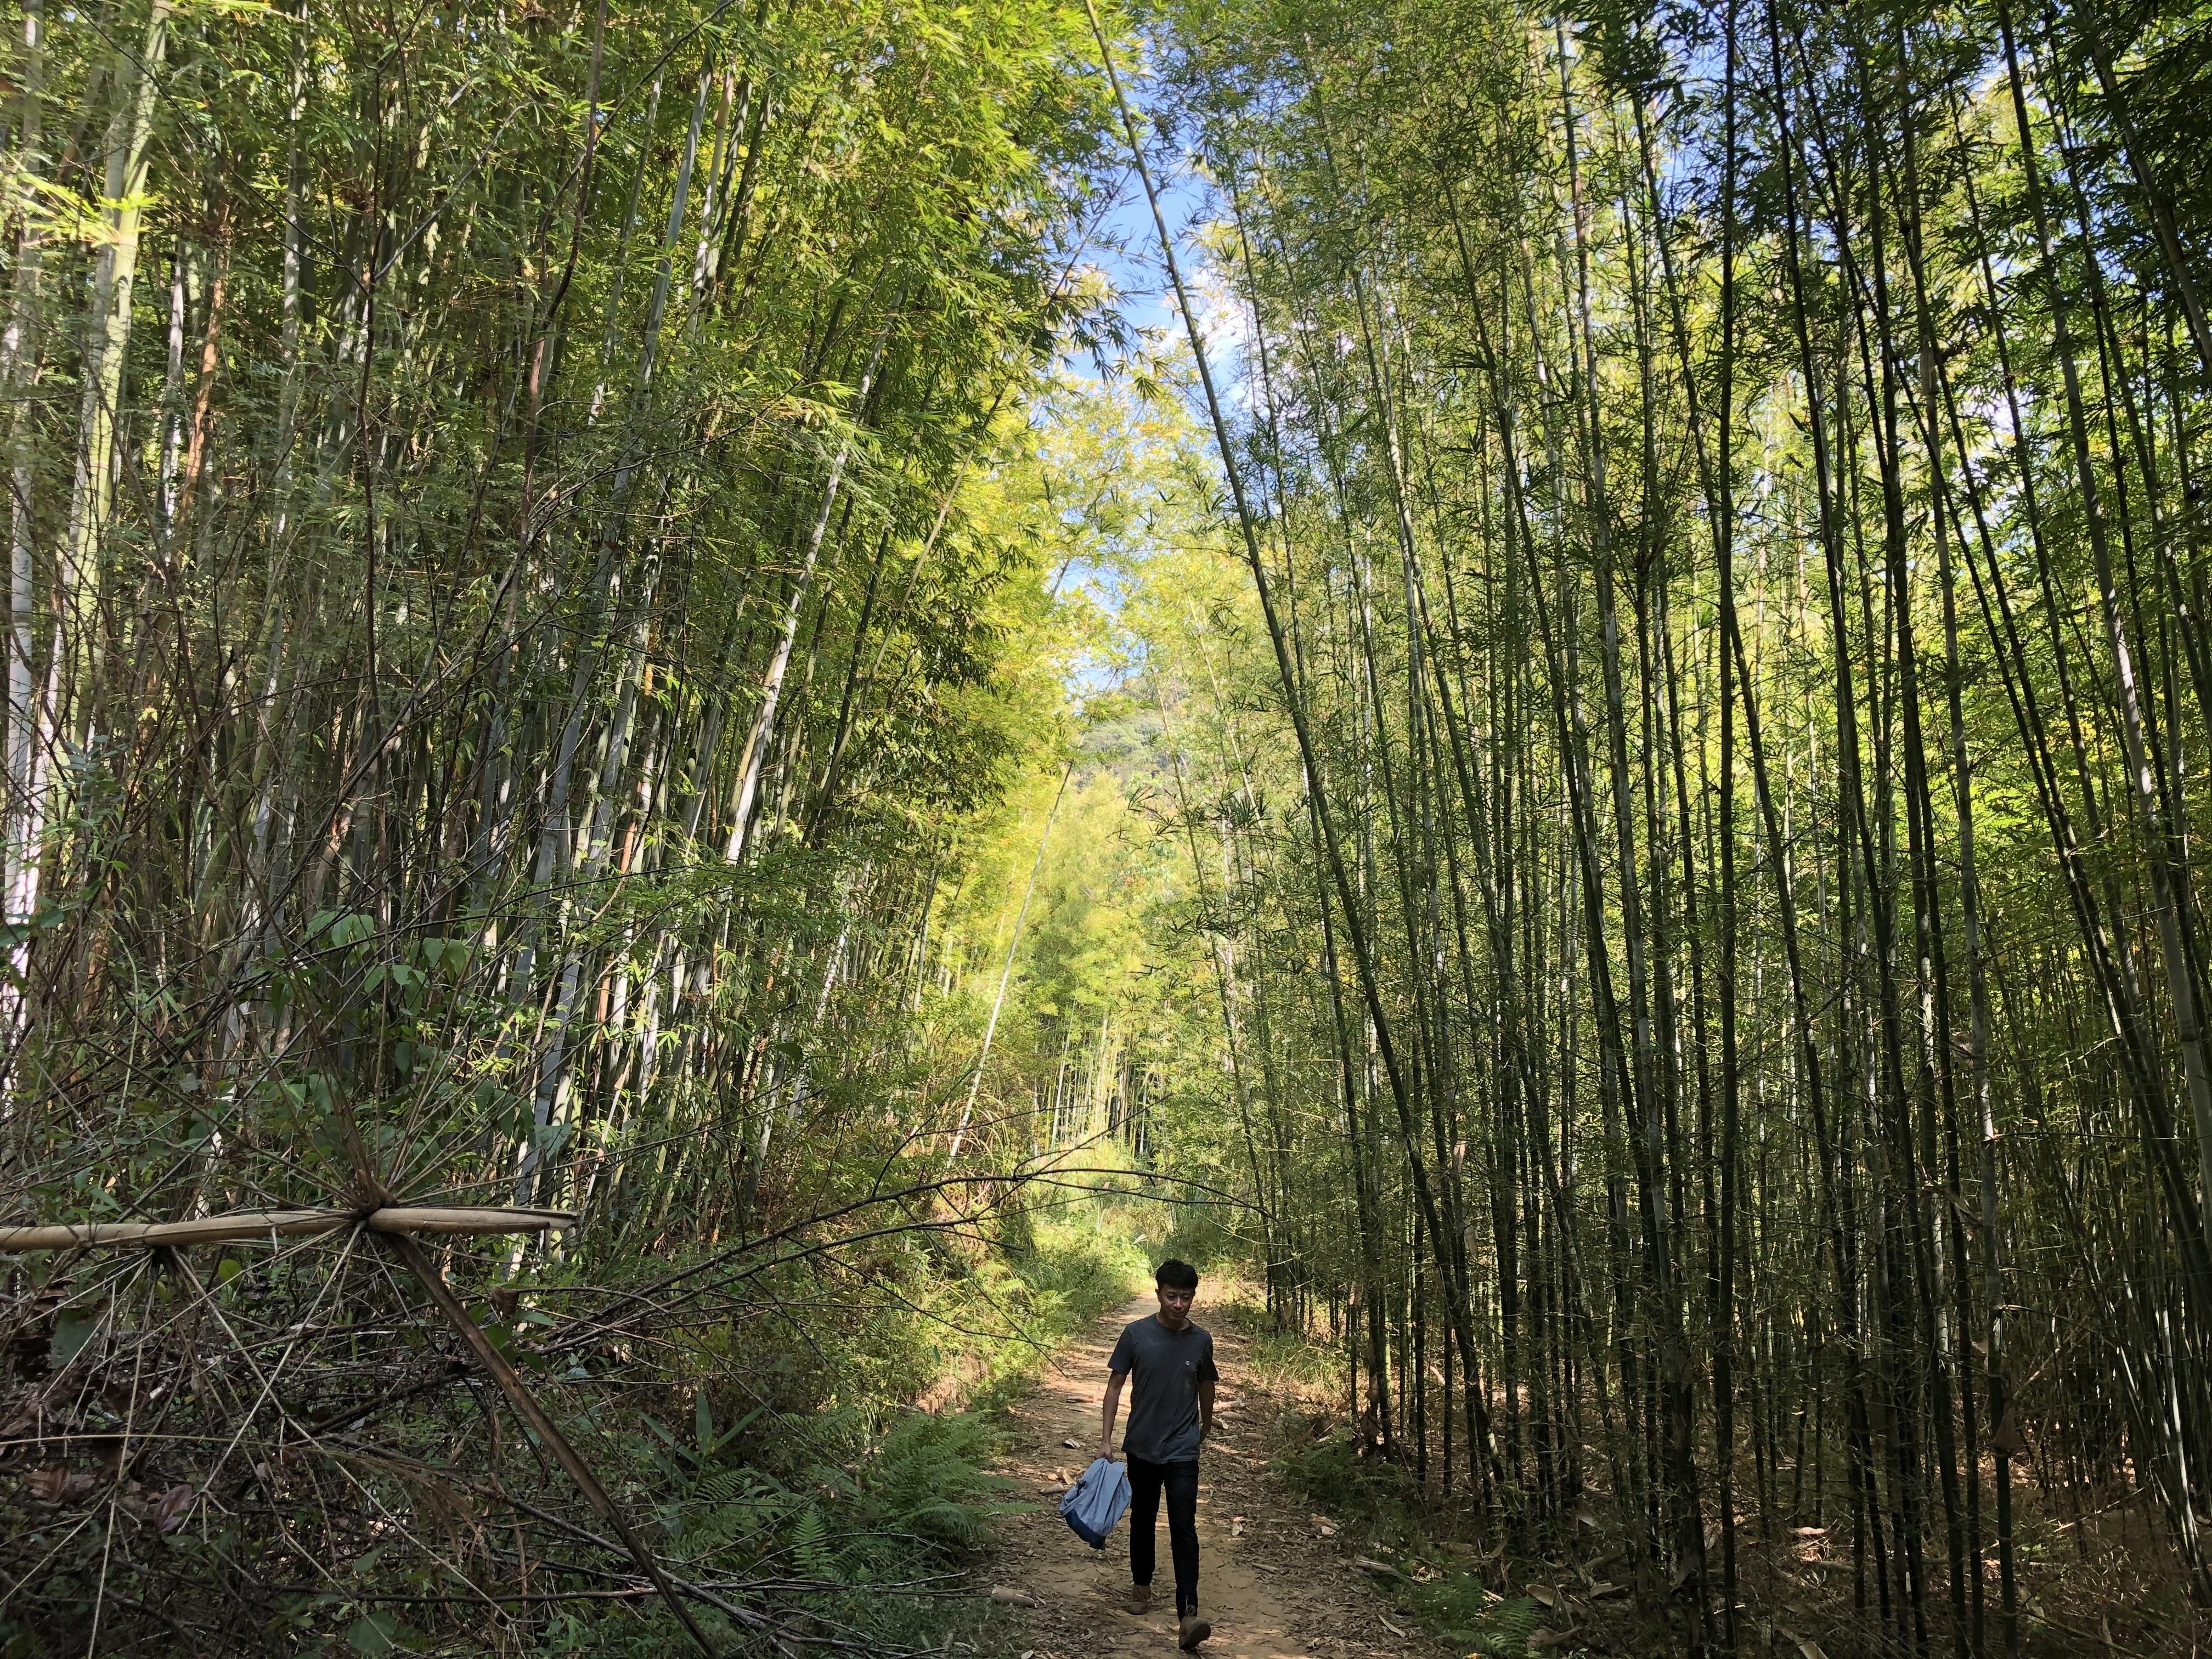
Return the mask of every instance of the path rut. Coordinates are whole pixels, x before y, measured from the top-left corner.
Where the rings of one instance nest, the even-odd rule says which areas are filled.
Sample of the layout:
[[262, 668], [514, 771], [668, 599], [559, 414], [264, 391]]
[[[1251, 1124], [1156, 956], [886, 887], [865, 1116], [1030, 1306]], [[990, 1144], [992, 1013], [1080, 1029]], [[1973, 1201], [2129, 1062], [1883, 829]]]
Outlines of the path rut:
[[[1240, 1387], [1244, 1341], [1235, 1329], [1208, 1317], [1202, 1305], [1196, 1316], [1214, 1333], [1221, 1374], [1215, 1431], [1204, 1452], [1198, 1518], [1201, 1551], [1200, 1605], [1217, 1632], [1201, 1650], [1207, 1659], [1442, 1659], [1451, 1651], [1416, 1632], [1380, 1597], [1336, 1543], [1332, 1525], [1290, 1492], [1267, 1466], [1265, 1409]], [[1006, 1413], [1012, 1440], [998, 1468], [1020, 1484], [1036, 1507], [1005, 1521], [995, 1582], [1033, 1596], [1042, 1605], [1031, 1613], [1035, 1659], [1166, 1658], [1177, 1653], [1164, 1514], [1160, 1518], [1154, 1613], [1133, 1617], [1121, 1607], [1128, 1583], [1126, 1519], [1102, 1553], [1084, 1546], [1057, 1515], [1057, 1492], [1094, 1456], [1108, 1359], [1121, 1327], [1156, 1308], [1149, 1295], [1105, 1316], [1061, 1349], [1033, 1389]]]

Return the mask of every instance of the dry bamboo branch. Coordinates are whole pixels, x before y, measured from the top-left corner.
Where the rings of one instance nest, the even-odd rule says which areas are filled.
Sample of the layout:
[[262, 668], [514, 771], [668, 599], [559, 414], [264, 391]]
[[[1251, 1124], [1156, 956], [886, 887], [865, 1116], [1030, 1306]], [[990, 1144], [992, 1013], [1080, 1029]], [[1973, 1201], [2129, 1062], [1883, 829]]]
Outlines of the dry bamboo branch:
[[578, 1218], [572, 1212], [494, 1207], [385, 1206], [364, 1214], [332, 1209], [246, 1212], [180, 1222], [34, 1224], [0, 1227], [0, 1253], [124, 1247], [167, 1247], [331, 1232], [357, 1223], [375, 1232], [395, 1234], [482, 1235], [550, 1231], [573, 1225]]
[[419, 1282], [523, 1420], [568, 1474], [596, 1514], [613, 1528], [618, 1538], [702, 1650], [712, 1656], [716, 1651], [683, 1602], [656, 1557], [639, 1538], [598, 1480], [460, 1303], [437, 1267], [402, 1229], [390, 1233], [390, 1248]]

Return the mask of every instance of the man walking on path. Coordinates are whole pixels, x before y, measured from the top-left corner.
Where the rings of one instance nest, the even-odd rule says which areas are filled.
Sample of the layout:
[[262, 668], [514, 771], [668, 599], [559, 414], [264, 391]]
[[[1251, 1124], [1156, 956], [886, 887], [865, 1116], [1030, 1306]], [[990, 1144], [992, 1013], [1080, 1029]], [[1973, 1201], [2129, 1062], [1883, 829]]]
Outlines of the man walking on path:
[[1149, 1613], [1155, 1562], [1155, 1534], [1160, 1498], [1166, 1495], [1180, 1647], [1193, 1651], [1212, 1634], [1212, 1626], [1197, 1613], [1199, 1548], [1195, 1521], [1200, 1446], [1212, 1428], [1218, 1376], [1211, 1334], [1189, 1321], [1199, 1278], [1194, 1267], [1170, 1258], [1155, 1273], [1159, 1312], [1126, 1326], [1109, 1360], [1109, 1379], [1103, 1406], [1100, 1457], [1113, 1457], [1113, 1433], [1125, 1382], [1135, 1375], [1123, 1445], [1131, 1485], [1130, 1551], [1133, 1587], [1127, 1607], [1133, 1615]]

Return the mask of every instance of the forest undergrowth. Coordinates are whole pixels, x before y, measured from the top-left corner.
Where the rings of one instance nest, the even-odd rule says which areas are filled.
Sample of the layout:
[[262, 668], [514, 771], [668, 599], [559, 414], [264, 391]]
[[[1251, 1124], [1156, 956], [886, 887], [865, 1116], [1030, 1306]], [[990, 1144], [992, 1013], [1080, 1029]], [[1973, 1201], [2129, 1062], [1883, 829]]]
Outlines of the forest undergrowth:
[[[582, 1276], [555, 1266], [508, 1277], [485, 1328], [627, 1510], [653, 1530], [663, 1569], [696, 1589], [702, 1634], [727, 1647], [750, 1636], [747, 1605], [773, 1596], [782, 1640], [855, 1652], [1000, 1650], [1007, 1621], [971, 1575], [1000, 1513], [1030, 1498], [988, 1471], [997, 1449], [989, 1413], [1021, 1387], [1063, 1338], [1125, 1299], [1142, 1278], [1135, 1237], [1149, 1208], [1085, 1200], [1007, 1212], [988, 1242], [944, 1231], [908, 1231], [867, 1267], [866, 1289], [802, 1262], [766, 1276], [744, 1315], [685, 1328], [671, 1323], [649, 1344], [579, 1340], [571, 1313]], [[339, 1644], [362, 1653], [460, 1650], [582, 1655], [663, 1655], [690, 1639], [648, 1583], [580, 1565], [574, 1554], [605, 1543], [524, 1498], [544, 1448], [500, 1425], [461, 1387], [459, 1415], [429, 1400], [459, 1368], [434, 1363], [423, 1335], [398, 1324], [382, 1333], [409, 1387], [316, 1425], [331, 1464], [370, 1504], [366, 1514], [330, 1492], [327, 1573], [271, 1583], [297, 1519], [262, 1505], [296, 1449], [264, 1450], [237, 1486], [209, 1485], [228, 1499], [219, 1523], [187, 1515], [162, 1474], [186, 1466], [153, 1435], [110, 1498], [137, 1547], [120, 1561], [90, 1527], [67, 1525], [94, 1476], [82, 1457], [32, 1474], [9, 1538], [14, 1558], [1, 1631], [10, 1655], [68, 1650], [108, 1586], [122, 1646], [138, 1625], [175, 1631], [204, 1624], [215, 1585], [234, 1604], [216, 1629], [274, 1647]], [[505, 1567], [517, 1586], [472, 1620], [454, 1582], [478, 1583]], [[43, 1358], [64, 1380], [90, 1357], [64, 1321]], [[50, 1438], [97, 1454], [118, 1439], [87, 1421]], [[146, 1287], [149, 1309], [167, 1312], [184, 1300], [180, 1287]], [[265, 1272], [246, 1305], [283, 1295], [284, 1275]], [[551, 1534], [498, 1526], [508, 1504]], [[214, 1268], [225, 1279], [246, 1274], [228, 1255]], [[140, 1379], [150, 1405], [168, 1386]]]
[[[1539, 1651], [1621, 1655], [1679, 1651], [1684, 1644], [1680, 1624], [1638, 1602], [1622, 1577], [1626, 1550], [1601, 1520], [1607, 1495], [1597, 1492], [1566, 1540], [1491, 1539], [1470, 1525], [1463, 1499], [1442, 1486], [1437, 1462], [1420, 1472], [1421, 1442], [1433, 1458], [1441, 1425], [1419, 1422], [1413, 1457], [1403, 1462], [1376, 1455], [1372, 1417], [1363, 1425], [1347, 1390], [1342, 1334], [1275, 1329], [1257, 1276], [1230, 1285], [1225, 1317], [1246, 1332], [1243, 1397], [1271, 1419], [1272, 1466], [1340, 1551], [1367, 1565], [1374, 1583], [1403, 1612], [1444, 1642], [1487, 1659]], [[2178, 1588], [2154, 1523], [2138, 1494], [2112, 1492], [2088, 1510], [2056, 1478], [2022, 1494], [2018, 1547], [2030, 1592], [2026, 1651], [2147, 1656], [2173, 1650], [2162, 1623], [2144, 1611], [2169, 1604]], [[1765, 1650], [1839, 1655], [1880, 1650], [1879, 1632], [1856, 1614], [1848, 1544], [1832, 1528], [1801, 1522], [1824, 1511], [1817, 1488], [1835, 1475], [1792, 1464], [1780, 1471], [1790, 1503], [1779, 1514], [1747, 1518], [1742, 1557], [1747, 1622]], [[1758, 1472], [1747, 1466], [1738, 1473], [1754, 1486]]]
[[[783, 1329], [735, 1354], [698, 1353], [684, 1364], [656, 1366], [652, 1394], [608, 1413], [604, 1448], [610, 1463], [637, 1473], [636, 1498], [666, 1531], [673, 1558], [793, 1588], [787, 1601], [795, 1629], [870, 1651], [1010, 1652], [1019, 1629], [972, 1571], [990, 1547], [995, 1518], [1036, 1498], [990, 1471], [999, 1447], [991, 1413], [1022, 1389], [1063, 1340], [1124, 1300], [1142, 1280], [1142, 1259], [1130, 1241], [1141, 1223], [1125, 1208], [1085, 1205], [1023, 1220], [987, 1249], [963, 1244], [881, 1282], [881, 1300], [842, 1293], [793, 1297], [783, 1311]], [[684, 1632], [650, 1605], [631, 1620], [572, 1614], [546, 1624], [538, 1650], [562, 1655], [660, 1655], [683, 1644]], [[745, 1632], [726, 1622], [708, 1634], [734, 1646]], [[688, 1397], [691, 1433], [681, 1431]]]

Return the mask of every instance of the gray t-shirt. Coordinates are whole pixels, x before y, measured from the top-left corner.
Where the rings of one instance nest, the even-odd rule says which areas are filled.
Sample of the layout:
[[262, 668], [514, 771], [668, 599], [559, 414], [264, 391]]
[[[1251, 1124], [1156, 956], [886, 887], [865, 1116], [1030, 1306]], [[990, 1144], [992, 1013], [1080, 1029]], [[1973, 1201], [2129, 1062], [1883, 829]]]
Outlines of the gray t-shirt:
[[1165, 1463], [1196, 1461], [1201, 1446], [1198, 1386], [1218, 1380], [1211, 1334], [1194, 1324], [1173, 1332], [1149, 1316], [1124, 1328], [1109, 1361], [1109, 1371], [1116, 1376], [1133, 1372], [1123, 1446], [1125, 1455], [1147, 1462]]

